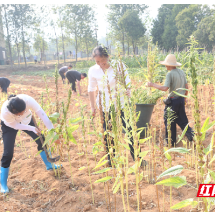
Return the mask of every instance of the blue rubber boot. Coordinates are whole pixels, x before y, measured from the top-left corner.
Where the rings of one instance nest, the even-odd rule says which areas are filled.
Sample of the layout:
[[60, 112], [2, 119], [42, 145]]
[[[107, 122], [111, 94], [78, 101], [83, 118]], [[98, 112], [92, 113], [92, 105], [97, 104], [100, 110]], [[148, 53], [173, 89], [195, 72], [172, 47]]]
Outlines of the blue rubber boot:
[[46, 157], [45, 151], [42, 151], [40, 154], [41, 157], [46, 166], [46, 169], [49, 170], [53, 169], [53, 167], [56, 169], [60, 168], [60, 165], [56, 165], [54, 164], [52, 165], [47, 159], [47, 155]]
[[8, 193], [9, 191], [8, 187], [7, 186], [7, 182], [9, 170], [9, 166], [8, 168], [5, 168], [1, 167], [1, 179], [0, 177], [1, 185], [1, 193]]

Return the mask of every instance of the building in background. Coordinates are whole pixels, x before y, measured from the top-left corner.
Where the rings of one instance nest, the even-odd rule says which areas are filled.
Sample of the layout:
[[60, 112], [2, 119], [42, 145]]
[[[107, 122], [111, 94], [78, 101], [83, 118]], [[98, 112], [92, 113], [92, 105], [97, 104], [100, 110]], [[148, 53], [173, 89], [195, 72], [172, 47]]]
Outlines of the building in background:
[[6, 61], [6, 46], [4, 38], [3, 27], [1, 12], [1, 8], [0, 11], [0, 65], [4, 65]]

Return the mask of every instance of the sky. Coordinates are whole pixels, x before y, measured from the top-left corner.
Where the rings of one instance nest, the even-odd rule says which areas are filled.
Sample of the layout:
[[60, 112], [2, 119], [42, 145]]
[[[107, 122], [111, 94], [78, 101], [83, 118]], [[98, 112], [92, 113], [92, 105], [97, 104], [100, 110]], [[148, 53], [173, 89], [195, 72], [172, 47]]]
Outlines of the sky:
[[[108, 24], [106, 18], [106, 17], [108, 10], [105, 6], [105, 4], [98, 4], [96, 5], [97, 9], [97, 13], [96, 16], [98, 25], [98, 29], [97, 34], [99, 40], [101, 37], [105, 37], [108, 32]], [[150, 3], [144, 3], [149, 6], [146, 12], [148, 12], [150, 17], [154, 19], [155, 19], [158, 13], [158, 8], [162, 5], [160, 4], [156, 4], [152, 2]]]

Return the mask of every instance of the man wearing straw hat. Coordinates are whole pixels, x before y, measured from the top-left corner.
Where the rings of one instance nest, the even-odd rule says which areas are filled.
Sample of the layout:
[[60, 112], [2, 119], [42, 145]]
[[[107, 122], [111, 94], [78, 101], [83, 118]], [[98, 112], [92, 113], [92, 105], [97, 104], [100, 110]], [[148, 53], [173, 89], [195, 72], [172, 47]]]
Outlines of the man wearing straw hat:
[[[165, 103], [166, 105], [164, 111], [164, 116], [166, 115], [166, 110], [169, 106], [174, 112], [174, 116], [176, 117], [172, 123], [171, 124], [171, 130], [172, 146], [175, 146], [176, 142], [176, 123], [177, 123], [183, 131], [185, 127], [186, 127], [188, 123], [188, 119], [186, 115], [185, 108], [185, 98], [174, 93], [173, 91], [174, 91], [181, 94], [186, 96], [188, 93], [188, 91], [179, 89], [177, 88], [184, 88], [188, 89], [188, 86], [185, 74], [181, 69], [177, 68], [177, 67], [181, 66], [181, 63], [178, 63], [174, 54], [169, 54], [165, 59], [165, 61], [160, 61], [159, 63], [166, 66], [166, 70], [171, 71], [167, 73], [165, 82], [164, 86], [161, 86], [157, 84], [149, 82], [147, 84], [148, 87], [153, 87], [163, 91], [167, 91], [169, 88], [169, 96], [166, 102]], [[187, 130], [186, 135], [189, 141], [193, 141], [193, 132], [190, 126], [189, 125]], [[167, 119], [164, 117], [164, 122], [166, 129], [166, 141], [168, 137], [167, 128]]]

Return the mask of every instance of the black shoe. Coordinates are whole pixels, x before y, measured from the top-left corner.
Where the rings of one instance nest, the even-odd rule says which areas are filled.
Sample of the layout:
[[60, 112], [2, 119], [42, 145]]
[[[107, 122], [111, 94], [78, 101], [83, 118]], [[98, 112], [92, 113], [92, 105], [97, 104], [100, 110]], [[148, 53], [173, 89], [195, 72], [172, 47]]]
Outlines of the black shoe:
[[111, 167], [112, 167], [111, 160], [108, 160], [108, 166]]
[[186, 134], [186, 136], [191, 143], [193, 140], [193, 135], [191, 134]]

